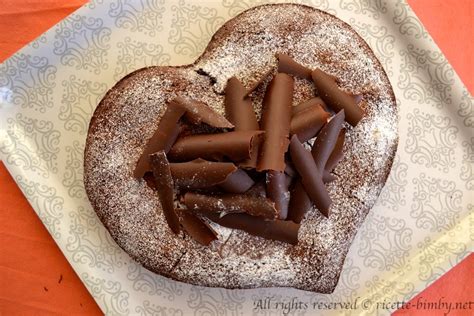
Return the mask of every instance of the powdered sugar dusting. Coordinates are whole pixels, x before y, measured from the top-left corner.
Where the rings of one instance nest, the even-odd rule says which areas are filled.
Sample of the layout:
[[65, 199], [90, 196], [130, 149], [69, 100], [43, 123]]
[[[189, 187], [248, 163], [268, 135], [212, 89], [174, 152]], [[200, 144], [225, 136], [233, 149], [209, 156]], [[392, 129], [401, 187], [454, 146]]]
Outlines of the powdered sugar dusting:
[[[326, 293], [334, 291], [347, 252], [357, 230], [383, 187], [393, 159], [397, 142], [397, 122], [395, 101], [389, 82], [379, 63], [362, 39], [343, 22], [330, 15], [308, 7], [288, 4], [261, 6], [241, 14], [218, 31], [204, 54], [192, 65], [181, 67], [152, 67], [138, 71], [122, 80], [109, 92], [95, 112], [88, 136], [85, 154], [85, 185], [91, 203], [117, 243], [135, 259], [151, 270], [181, 281], [208, 286], [221, 286], [236, 288], [287, 286]], [[270, 70], [276, 71], [276, 52], [286, 53], [302, 64], [310, 68], [318, 67], [335, 76], [341, 87], [351, 93], [364, 95], [361, 105], [367, 113], [355, 129], [346, 124], [347, 131], [343, 159], [336, 168], [336, 180], [327, 186], [333, 202], [328, 219], [315, 210], [310, 211], [303, 220], [296, 246], [252, 236], [242, 231], [229, 229], [210, 223], [220, 237], [208, 247], [204, 247], [182, 233], [177, 236], [171, 232], [165, 221], [156, 192], [149, 188], [143, 180], [137, 180], [132, 177], [132, 171], [146, 143], [156, 128], [169, 100], [179, 95], [203, 101], [219, 113], [224, 114], [222, 93], [228, 78], [235, 76], [250, 88]], [[295, 79], [295, 105], [315, 95], [314, 86], [307, 80]], [[251, 94], [258, 117], [261, 113], [261, 103], [269, 77]]]

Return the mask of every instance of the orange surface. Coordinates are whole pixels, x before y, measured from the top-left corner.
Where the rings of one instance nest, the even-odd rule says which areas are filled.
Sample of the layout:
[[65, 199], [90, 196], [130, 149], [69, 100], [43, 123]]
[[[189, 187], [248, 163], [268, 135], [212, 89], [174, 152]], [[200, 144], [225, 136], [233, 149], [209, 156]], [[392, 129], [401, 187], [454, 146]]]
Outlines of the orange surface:
[[[0, 315], [49, 315], [53, 314], [76, 315], [100, 315], [101, 312], [24, 197], [2, 164], [0, 165]], [[473, 27], [473, 1], [469, 0], [446, 1], [442, 0], [407, 0], [410, 4], [447, 57], [471, 92], [474, 91], [474, 82], [472, 58], [474, 54]], [[0, 7], [0, 61], [2, 61], [87, 1], [78, 0], [2, 0]], [[452, 301], [463, 299], [467, 293], [474, 293], [471, 283], [466, 282], [473, 277], [474, 255], [468, 258], [422, 293], [424, 299], [435, 301], [441, 297], [448, 297]], [[424, 311], [410, 310], [409, 315], [437, 315]], [[465, 312], [455, 311], [448, 315], [469, 315]]]
[[[474, 315], [474, 288], [472, 281], [474, 274], [474, 254], [471, 254], [454, 268], [440, 278], [432, 285], [415, 297], [404, 307], [396, 311], [392, 316], [403, 316], [414, 315], [421, 316], [444, 315], [455, 316]], [[438, 303], [437, 307], [428, 303]]]

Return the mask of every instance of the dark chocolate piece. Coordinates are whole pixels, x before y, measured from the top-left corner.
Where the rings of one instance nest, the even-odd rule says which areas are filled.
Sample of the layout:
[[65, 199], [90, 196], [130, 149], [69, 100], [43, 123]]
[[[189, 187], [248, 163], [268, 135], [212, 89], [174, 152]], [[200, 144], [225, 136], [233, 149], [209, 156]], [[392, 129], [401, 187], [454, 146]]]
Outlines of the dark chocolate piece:
[[301, 142], [305, 142], [312, 138], [316, 136], [316, 135], [327, 121], [329, 114], [319, 105], [313, 105], [292, 115], [290, 126], [290, 134], [299, 136], [297, 137]]
[[296, 76], [305, 79], [311, 80], [311, 69], [308, 68], [298, 63], [292, 58], [289, 56], [285, 54], [279, 53], [280, 54], [276, 54], [276, 55], [278, 59], [278, 72], [284, 73]]
[[297, 176], [297, 172], [294, 168], [294, 166], [291, 161], [286, 161], [285, 171], [284, 171], [289, 177], [293, 178]]
[[[227, 116], [231, 122], [235, 125], [235, 131], [256, 130], [260, 129], [252, 104], [251, 100], [247, 95], [247, 91], [240, 81], [237, 78], [233, 77], [228, 80], [225, 92], [225, 100], [224, 102]], [[252, 145], [253, 150], [249, 159], [240, 163], [240, 166], [247, 169], [253, 169], [256, 167], [258, 156], [258, 150], [261, 144], [255, 142], [262, 139], [257, 137]]]
[[244, 213], [236, 214], [231, 214], [221, 217], [217, 214], [213, 213], [207, 213], [204, 215], [214, 222], [225, 227], [242, 230], [250, 234], [268, 239], [280, 241], [296, 245], [298, 242], [298, 232], [300, 225], [291, 221], [275, 220], [268, 221], [261, 218], [252, 216]]
[[[342, 150], [345, 136], [345, 132], [341, 131], [342, 125], [344, 121], [344, 111], [340, 111], [323, 127], [315, 141], [311, 152], [319, 171], [323, 169], [323, 182], [327, 183], [335, 180], [335, 176], [329, 173], [332, 169], [342, 157]], [[300, 222], [304, 215], [312, 206], [311, 201], [303, 187], [299, 178], [291, 193], [290, 198], [288, 219], [290, 219], [298, 223]], [[325, 167], [330, 167], [329, 169]]]
[[258, 197], [261, 197], [265, 198], [266, 196], [266, 187], [265, 182], [263, 179], [262, 181], [257, 182], [246, 192], [246, 196], [247, 195]]
[[180, 188], [195, 189], [204, 188], [214, 186], [225, 181], [229, 175], [237, 170], [237, 168], [233, 163], [217, 162], [212, 162], [201, 159], [196, 159], [189, 162], [177, 163], [170, 163], [170, 169], [175, 184]]
[[210, 213], [217, 213], [223, 216], [232, 213], [247, 213], [253, 216], [256, 216], [268, 219], [274, 219], [278, 217], [278, 212], [273, 204], [269, 199], [263, 198], [259, 198], [247, 195], [239, 194], [207, 195], [189, 192], [184, 195], [184, 202], [188, 210], [205, 214]]
[[293, 97], [294, 81], [292, 77], [282, 73], [278, 73], [271, 81], [266, 91], [263, 101], [263, 112], [262, 116], [261, 127], [265, 132], [264, 141], [259, 156], [257, 167], [257, 171], [273, 170], [278, 171], [284, 171], [285, 167], [284, 155], [288, 148], [289, 140], [288, 141], [290, 126], [292, 101]]
[[284, 172], [280, 172], [271, 170], [267, 172], [266, 187], [267, 197], [275, 203], [275, 207], [279, 212], [278, 219], [286, 219], [288, 212], [288, 206], [290, 197], [288, 189], [289, 184], [287, 180], [287, 176]]
[[199, 243], [207, 247], [212, 241], [217, 239], [217, 234], [210, 226], [210, 225], [195, 215], [184, 210], [180, 212], [181, 218], [180, 222], [185, 231], [195, 240]]
[[292, 107], [292, 115], [294, 115], [299, 112], [304, 110], [315, 105], [320, 105], [326, 112], [326, 106], [323, 100], [319, 97], [315, 97], [305, 101], [304, 101], [297, 105]]
[[219, 186], [221, 188], [225, 191], [231, 193], [243, 193], [247, 191], [254, 185], [254, 181], [250, 178], [246, 172], [240, 169], [238, 169], [229, 175], [224, 182], [220, 183]]
[[191, 123], [196, 125], [199, 124], [204, 123], [217, 128], [232, 128], [235, 126], [226, 119], [226, 118], [213, 110], [206, 104], [202, 102], [193, 99], [189, 99], [181, 97], [176, 97], [170, 102], [169, 106], [175, 106], [184, 108], [186, 111], [185, 116], [187, 120]]
[[178, 137], [180, 130], [179, 120], [186, 111], [182, 107], [172, 106], [168, 106], [164, 114], [161, 119], [157, 129], [147, 143], [144, 151], [140, 157], [134, 171], [134, 177], [141, 178], [146, 172], [151, 170], [149, 160], [149, 155], [162, 150], [166, 153], [168, 152]]
[[226, 133], [212, 134], [205, 134], [191, 135], [179, 138], [169, 152], [168, 157], [174, 161], [187, 161], [200, 158], [219, 161], [227, 158], [235, 162], [243, 161], [250, 158], [251, 155], [253, 139], [262, 135], [263, 131], [235, 131]]
[[[301, 182], [301, 179], [297, 179], [297, 180], [290, 193], [290, 200], [288, 208], [288, 215], [287, 220], [291, 220], [296, 223], [300, 223], [307, 211], [308, 211], [312, 208], [313, 204], [305, 190]], [[327, 183], [335, 180], [335, 176], [326, 171], [325, 169], [323, 177], [323, 182]]]
[[243, 168], [244, 169], [256, 169], [260, 150], [264, 140], [263, 134], [258, 137], [254, 137], [251, 141], [250, 154], [250, 158], [239, 163], [239, 167]]
[[345, 138], [345, 129], [342, 129], [339, 133], [331, 154], [327, 160], [325, 167], [325, 171], [329, 172], [333, 171], [336, 166], [343, 157], [343, 149]]
[[172, 231], [176, 234], [180, 232], [180, 226], [178, 217], [174, 209], [174, 186], [168, 161], [164, 150], [150, 155], [150, 162], [154, 177], [155, 183], [165, 218]]
[[309, 197], [322, 214], [324, 214], [327, 218], [331, 200], [322, 180], [322, 173], [318, 169], [310, 151], [306, 150], [298, 139], [299, 138], [295, 135], [291, 138], [290, 149], [290, 154], [295, 167], [299, 174], [304, 188]]
[[347, 122], [354, 126], [361, 120], [365, 112], [356, 104], [354, 96], [344, 91], [339, 88], [334, 77], [316, 68], [312, 73], [313, 81], [321, 98], [331, 107], [337, 112], [344, 110], [345, 112]]
[[177, 163], [170, 163], [170, 169], [175, 184], [180, 188], [193, 189], [200, 189], [207, 188], [218, 185], [226, 191], [232, 193], [242, 193], [248, 190], [253, 185], [253, 181], [244, 171], [239, 169], [232, 163], [207, 161], [202, 159], [197, 159], [189, 162]]
[[287, 220], [291, 220], [296, 223], [300, 223], [307, 211], [309, 211], [313, 205], [306, 192], [299, 178], [291, 191], [290, 200], [288, 209], [289, 209]]
[[325, 184], [333, 181], [336, 180], [336, 177], [332, 174], [326, 170], [324, 170], [323, 175], [323, 181]]
[[225, 91], [225, 98], [224, 100], [226, 115], [232, 124], [234, 124], [236, 131], [245, 130], [259, 130], [259, 125], [253, 108], [251, 99], [246, 96], [247, 91], [240, 81], [237, 78], [233, 77], [227, 81], [227, 85]]
[[339, 137], [340, 132], [342, 128], [344, 121], [345, 111], [341, 110], [334, 116], [332, 118], [321, 130], [313, 145], [311, 152], [316, 163], [318, 170], [325, 170], [326, 164], [334, 149]]

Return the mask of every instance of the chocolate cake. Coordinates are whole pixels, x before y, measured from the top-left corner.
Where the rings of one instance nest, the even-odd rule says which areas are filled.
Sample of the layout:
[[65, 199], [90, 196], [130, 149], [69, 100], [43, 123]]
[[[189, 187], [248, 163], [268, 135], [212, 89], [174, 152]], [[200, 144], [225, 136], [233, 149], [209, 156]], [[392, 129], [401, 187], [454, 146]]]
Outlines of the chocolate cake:
[[131, 257], [150, 270], [175, 280], [205, 286], [230, 288], [289, 287], [330, 294], [336, 287], [347, 252], [358, 229], [379, 195], [389, 173], [397, 146], [397, 108], [392, 88], [382, 67], [368, 46], [349, 25], [329, 14], [308, 6], [292, 4], [255, 6], [224, 24], [213, 36], [205, 51], [193, 64], [182, 66], [158, 66], [140, 69], [126, 76], [107, 92], [95, 111], [90, 123], [84, 158], [84, 183], [91, 204], [112, 237]]

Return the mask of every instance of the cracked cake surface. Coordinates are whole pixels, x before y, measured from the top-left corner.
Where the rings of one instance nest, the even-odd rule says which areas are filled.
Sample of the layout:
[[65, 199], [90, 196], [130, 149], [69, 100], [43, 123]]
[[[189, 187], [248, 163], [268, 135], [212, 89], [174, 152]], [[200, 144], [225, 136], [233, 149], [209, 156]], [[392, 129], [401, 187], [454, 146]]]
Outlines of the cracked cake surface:
[[[381, 65], [367, 45], [349, 25], [329, 14], [307, 6], [291, 4], [259, 6], [246, 11], [229, 21], [217, 31], [203, 54], [193, 64], [173, 67], [152, 67], [140, 69], [126, 76], [110, 89], [97, 107], [90, 123], [84, 158], [84, 182], [89, 199], [99, 217], [117, 243], [132, 257], [147, 268], [159, 274], [184, 282], [212, 287], [245, 288], [282, 286], [325, 293], [331, 293], [336, 286], [346, 254], [359, 227], [380, 193], [391, 167], [397, 144], [397, 109], [391, 85]], [[288, 53], [299, 63], [311, 69], [319, 68], [335, 77], [340, 87], [350, 93], [363, 95], [361, 105], [366, 114], [356, 127], [344, 124], [347, 131], [343, 158], [334, 171], [336, 180], [326, 185], [332, 201], [329, 219], [313, 209], [307, 213], [301, 224], [297, 246], [265, 239], [209, 222], [220, 237], [208, 247], [201, 245], [182, 232], [178, 236], [172, 233], [165, 220], [157, 193], [151, 189], [143, 179], [136, 179], [133, 175], [134, 168], [149, 139], [157, 127], [169, 101], [179, 95], [204, 102], [217, 112], [224, 115], [224, 90], [227, 80], [235, 75], [247, 88], [251, 87], [269, 72], [277, 73], [277, 60], [274, 53]], [[296, 78], [293, 106], [317, 95], [313, 85], [307, 80]], [[263, 96], [271, 75], [251, 94], [256, 115], [260, 119]]]

